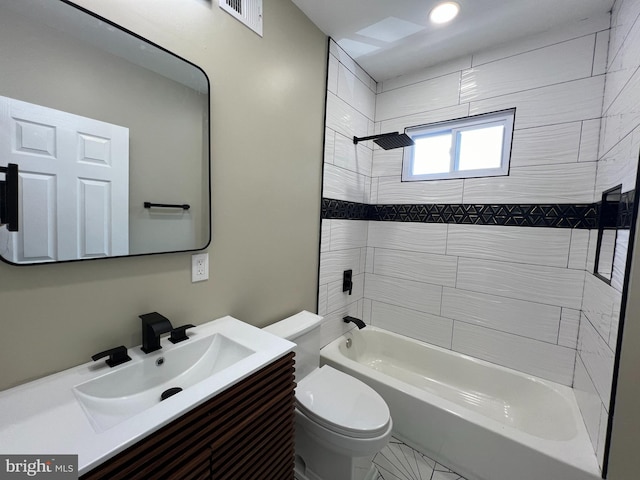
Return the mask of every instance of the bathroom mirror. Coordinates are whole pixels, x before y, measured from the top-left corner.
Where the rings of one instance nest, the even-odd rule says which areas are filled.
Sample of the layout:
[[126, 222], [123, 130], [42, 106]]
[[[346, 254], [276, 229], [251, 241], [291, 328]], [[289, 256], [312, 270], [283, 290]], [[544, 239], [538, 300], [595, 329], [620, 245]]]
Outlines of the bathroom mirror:
[[620, 204], [622, 197], [622, 184], [603, 192], [598, 221], [598, 235], [596, 249], [596, 253], [594, 275], [607, 283], [611, 283], [613, 272], [617, 234], [619, 226], [618, 220]]
[[0, 0], [0, 171], [9, 164], [17, 165], [19, 178], [18, 211], [18, 232], [0, 225], [0, 257], [9, 264], [30, 264], [204, 249], [210, 242], [210, 187], [209, 82], [202, 69], [156, 45], [65, 0]]

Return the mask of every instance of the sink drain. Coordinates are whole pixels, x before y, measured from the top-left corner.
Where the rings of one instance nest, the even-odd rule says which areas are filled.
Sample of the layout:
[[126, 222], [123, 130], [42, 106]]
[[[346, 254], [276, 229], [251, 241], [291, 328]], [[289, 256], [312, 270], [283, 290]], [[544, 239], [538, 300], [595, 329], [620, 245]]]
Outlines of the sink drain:
[[181, 387], [174, 387], [166, 390], [161, 394], [161, 401], [162, 401], [178, 393], [183, 390]]

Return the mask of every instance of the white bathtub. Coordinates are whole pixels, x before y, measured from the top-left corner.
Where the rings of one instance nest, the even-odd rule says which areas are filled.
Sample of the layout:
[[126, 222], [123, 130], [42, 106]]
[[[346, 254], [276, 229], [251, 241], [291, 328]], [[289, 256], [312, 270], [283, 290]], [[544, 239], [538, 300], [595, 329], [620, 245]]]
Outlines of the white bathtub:
[[[361, 379], [380, 393], [388, 404], [393, 418], [395, 436], [449, 467], [469, 480], [593, 480], [601, 478], [598, 465], [572, 390], [568, 387], [479, 360], [367, 325], [364, 330], [354, 330], [321, 349], [321, 361]], [[351, 347], [347, 347], [347, 339], [351, 339]]]

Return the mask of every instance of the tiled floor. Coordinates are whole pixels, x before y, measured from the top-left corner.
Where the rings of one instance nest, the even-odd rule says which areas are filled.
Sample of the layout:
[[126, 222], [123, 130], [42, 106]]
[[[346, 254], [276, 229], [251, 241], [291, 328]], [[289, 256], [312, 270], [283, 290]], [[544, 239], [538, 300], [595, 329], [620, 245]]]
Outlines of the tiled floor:
[[379, 476], [377, 480], [465, 480], [464, 478], [419, 452], [413, 449], [395, 438], [392, 438], [388, 446], [383, 449], [375, 456], [374, 461], [379, 471]]

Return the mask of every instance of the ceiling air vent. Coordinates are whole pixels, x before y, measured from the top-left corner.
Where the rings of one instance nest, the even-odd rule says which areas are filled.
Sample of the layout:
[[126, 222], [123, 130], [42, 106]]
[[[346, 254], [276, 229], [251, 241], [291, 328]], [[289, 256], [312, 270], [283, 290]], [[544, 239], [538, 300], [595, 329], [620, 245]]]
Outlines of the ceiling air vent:
[[219, 6], [223, 9], [257, 33], [258, 35], [262, 36], [262, 0], [219, 0]]

